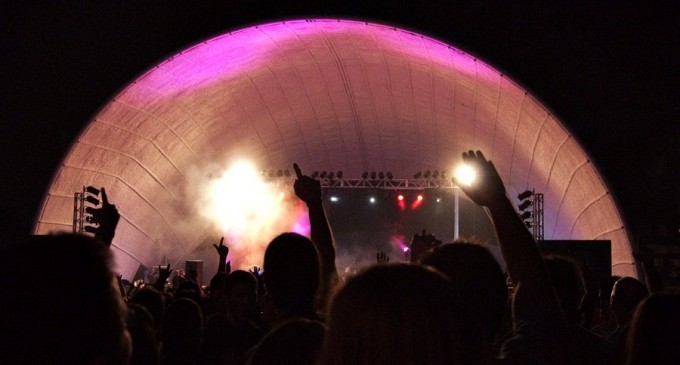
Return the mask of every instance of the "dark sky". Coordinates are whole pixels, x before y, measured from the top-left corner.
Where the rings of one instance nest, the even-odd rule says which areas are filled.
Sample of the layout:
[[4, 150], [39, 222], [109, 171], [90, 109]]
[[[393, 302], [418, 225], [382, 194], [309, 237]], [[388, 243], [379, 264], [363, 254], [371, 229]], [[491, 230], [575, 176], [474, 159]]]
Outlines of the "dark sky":
[[260, 23], [289, 19], [315, 17], [357, 19], [393, 25], [441, 40], [480, 58], [523, 86], [566, 124], [591, 156], [616, 197], [635, 236], [674, 240], [678, 235], [680, 137], [679, 66], [680, 7], [676, 1], [663, 5], [632, 1], [604, 3], [590, 1], [559, 6], [550, 2], [469, 1], [371, 1], [367, 0], [297, 1], [232, 0], [228, 1], [115, 1], [107, 2], [57, 1], [41, 4], [24, 1], [3, 1], [0, 5], [0, 139], [2, 155], [0, 159], [3, 239], [28, 233], [49, 180], [69, 147], [90, 118], [113, 96], [155, 64], [193, 44], [229, 31]]

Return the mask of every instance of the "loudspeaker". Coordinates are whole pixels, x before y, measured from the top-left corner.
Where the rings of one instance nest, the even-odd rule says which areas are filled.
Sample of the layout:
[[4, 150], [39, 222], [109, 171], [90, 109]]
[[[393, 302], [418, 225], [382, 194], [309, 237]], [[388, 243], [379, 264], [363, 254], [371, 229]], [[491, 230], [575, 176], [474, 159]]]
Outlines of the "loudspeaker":
[[187, 280], [192, 280], [196, 282], [201, 286], [203, 285], [203, 260], [187, 260], [185, 263], [185, 271]]

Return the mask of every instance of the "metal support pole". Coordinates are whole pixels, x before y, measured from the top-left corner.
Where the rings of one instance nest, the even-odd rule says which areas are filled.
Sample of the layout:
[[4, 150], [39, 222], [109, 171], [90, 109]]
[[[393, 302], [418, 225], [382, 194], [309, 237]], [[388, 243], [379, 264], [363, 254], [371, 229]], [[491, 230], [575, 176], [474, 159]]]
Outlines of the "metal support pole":
[[460, 220], [459, 207], [459, 195], [460, 189], [456, 187], [455, 189], [454, 187], [454, 240], [458, 240], [459, 238], [459, 224]]

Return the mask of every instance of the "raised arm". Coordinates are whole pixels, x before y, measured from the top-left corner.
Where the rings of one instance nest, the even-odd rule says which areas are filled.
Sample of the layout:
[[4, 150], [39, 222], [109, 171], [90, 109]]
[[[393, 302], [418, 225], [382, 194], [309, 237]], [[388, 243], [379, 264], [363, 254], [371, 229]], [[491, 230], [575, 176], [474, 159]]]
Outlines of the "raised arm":
[[302, 174], [301, 170], [297, 164], [293, 165], [297, 178], [294, 184], [294, 189], [297, 196], [307, 204], [311, 231], [311, 238], [319, 254], [321, 282], [320, 292], [321, 296], [327, 296], [334, 287], [340, 281], [335, 262], [336, 253], [335, 255], [334, 239], [325, 212], [322, 202], [322, 194], [320, 182], [308, 176]]
[[486, 208], [491, 216], [502, 253], [507, 265], [508, 272], [514, 284], [521, 283], [523, 288], [534, 288], [552, 290], [549, 281], [546, 268], [534, 239], [519, 217], [507, 196], [503, 183], [493, 163], [485, 158], [481, 151], [463, 153], [463, 161], [477, 171], [477, 179], [473, 184], [467, 185], [454, 179], [456, 183], [466, 195], [476, 203]]
[[231, 270], [231, 264], [227, 261], [227, 257], [229, 252], [228, 246], [224, 245], [224, 237], [222, 237], [218, 245], [213, 243], [213, 245], [218, 253], [219, 257], [219, 261], [218, 266], [217, 273], [224, 273], [228, 274]]

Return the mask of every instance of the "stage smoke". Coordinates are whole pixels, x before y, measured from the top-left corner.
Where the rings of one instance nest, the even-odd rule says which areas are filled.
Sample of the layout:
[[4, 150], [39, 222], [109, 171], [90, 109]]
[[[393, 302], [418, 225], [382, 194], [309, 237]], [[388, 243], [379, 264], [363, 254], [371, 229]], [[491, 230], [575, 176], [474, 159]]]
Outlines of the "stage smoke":
[[295, 196], [291, 185], [281, 184], [265, 181], [256, 168], [248, 162], [240, 161], [226, 168], [222, 172], [212, 176], [218, 176], [205, 182], [200, 190], [197, 209], [200, 215], [215, 226], [216, 234], [224, 236], [230, 250], [229, 257], [232, 263], [232, 270], [262, 265], [264, 251], [271, 240], [280, 233], [293, 231], [309, 237], [309, 225], [306, 207]]

